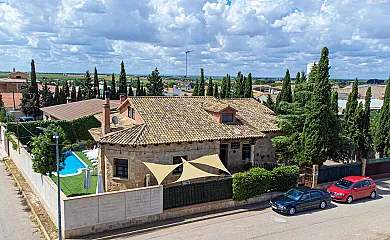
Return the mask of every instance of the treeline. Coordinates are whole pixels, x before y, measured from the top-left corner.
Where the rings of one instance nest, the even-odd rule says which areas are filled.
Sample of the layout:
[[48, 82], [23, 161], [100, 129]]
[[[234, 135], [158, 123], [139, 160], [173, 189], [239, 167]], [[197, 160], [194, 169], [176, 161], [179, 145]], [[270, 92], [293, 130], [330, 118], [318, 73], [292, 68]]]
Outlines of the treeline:
[[196, 79], [194, 87], [192, 96], [213, 96], [219, 98], [253, 98], [252, 85], [252, 75], [250, 72], [246, 78], [241, 72], [238, 72], [237, 76], [232, 84], [231, 78], [229, 74], [228, 74], [222, 78], [221, 88], [219, 92], [218, 84], [216, 80], [214, 84], [210, 76], [208, 80], [207, 91], [205, 89], [205, 84], [204, 71], [201, 67], [200, 72], [200, 78]]
[[[86, 72], [84, 78], [79, 81], [71, 83], [65, 80], [60, 84], [57, 80], [54, 92], [50, 91], [48, 81], [42, 81], [42, 90], [39, 90], [36, 76], [34, 59], [31, 62], [31, 79], [26, 81], [22, 87], [22, 92], [21, 111], [27, 116], [32, 116], [36, 117], [40, 115], [40, 107], [46, 107], [65, 103], [69, 100], [73, 102], [97, 98], [105, 99], [107, 92], [112, 100], [119, 100], [120, 95], [129, 96], [144, 96], [148, 95], [153, 96], [159, 96], [163, 95], [163, 83], [157, 68], [147, 77], [148, 81], [145, 87], [141, 84], [139, 76], [134, 84], [128, 84], [124, 62], [122, 61], [120, 65], [120, 73], [118, 83], [113, 72], [109, 85], [105, 79], [103, 81], [103, 88], [101, 92], [97, 69], [96, 66], [94, 69], [93, 80], [88, 70]], [[133, 87], [135, 84], [135, 89], [133, 92]], [[76, 87], [78, 87], [78, 91], [76, 91]]]

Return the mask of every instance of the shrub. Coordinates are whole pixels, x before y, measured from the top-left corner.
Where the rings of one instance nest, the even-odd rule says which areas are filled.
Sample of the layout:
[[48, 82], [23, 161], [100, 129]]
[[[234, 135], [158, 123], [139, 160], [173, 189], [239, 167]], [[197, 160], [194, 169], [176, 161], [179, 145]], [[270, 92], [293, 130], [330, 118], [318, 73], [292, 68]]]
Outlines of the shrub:
[[91, 149], [93, 145], [93, 141], [90, 139], [88, 139], [85, 144], [86, 149]]
[[299, 171], [298, 167], [294, 166], [287, 166], [285, 167], [280, 167], [276, 168], [271, 171], [266, 170], [262, 168], [252, 168], [248, 171], [235, 174], [233, 178], [233, 199], [238, 201], [245, 200], [258, 195], [271, 191], [284, 191], [295, 186], [297, 183]]

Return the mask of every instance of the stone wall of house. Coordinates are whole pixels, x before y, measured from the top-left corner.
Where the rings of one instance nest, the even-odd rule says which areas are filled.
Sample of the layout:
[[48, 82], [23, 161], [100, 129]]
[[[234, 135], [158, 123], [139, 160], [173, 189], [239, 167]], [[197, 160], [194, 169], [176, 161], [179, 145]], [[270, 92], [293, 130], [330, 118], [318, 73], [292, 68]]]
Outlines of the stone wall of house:
[[9, 78], [14, 79], [18, 79], [16, 78], [22, 79], [26, 79], [27, 77], [28, 76], [24, 73], [20, 72], [13, 72], [9, 74]]
[[[169, 145], [161, 144], [156, 146], [154, 145], [149, 145], [145, 147], [141, 146], [134, 147], [130, 146], [111, 145], [107, 144], [101, 146], [103, 154], [99, 155], [101, 159], [104, 155], [105, 162], [104, 166], [106, 175], [104, 176], [106, 184], [106, 189], [113, 190], [118, 190], [142, 187], [145, 185], [145, 176], [151, 172], [148, 169], [142, 162], [148, 162], [162, 164], [173, 164], [173, 156], [187, 156], [187, 160], [192, 160], [206, 155], [219, 154], [220, 141], [205, 141], [203, 142], [183, 143], [179, 144], [175, 143]], [[114, 160], [115, 158], [128, 160], [129, 174], [128, 179], [123, 179], [114, 177]], [[167, 177], [163, 184], [171, 183], [175, 181], [179, 178], [180, 174], [174, 174], [170, 173]], [[217, 174], [218, 170], [208, 167], [199, 167], [199, 168], [208, 172]], [[156, 180], [151, 173], [151, 181], [152, 185], [158, 184]]]

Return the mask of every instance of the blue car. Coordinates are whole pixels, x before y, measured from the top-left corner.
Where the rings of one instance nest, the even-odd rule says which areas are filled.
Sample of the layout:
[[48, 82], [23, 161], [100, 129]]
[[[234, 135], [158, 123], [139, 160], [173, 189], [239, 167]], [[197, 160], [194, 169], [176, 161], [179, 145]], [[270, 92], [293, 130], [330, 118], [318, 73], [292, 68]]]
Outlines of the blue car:
[[282, 195], [274, 198], [270, 200], [271, 208], [275, 211], [283, 213], [290, 215], [294, 215], [296, 212], [305, 210], [319, 208], [324, 210], [331, 201], [331, 197], [329, 193], [325, 191], [318, 189], [313, 189], [309, 187], [296, 187], [286, 192]]

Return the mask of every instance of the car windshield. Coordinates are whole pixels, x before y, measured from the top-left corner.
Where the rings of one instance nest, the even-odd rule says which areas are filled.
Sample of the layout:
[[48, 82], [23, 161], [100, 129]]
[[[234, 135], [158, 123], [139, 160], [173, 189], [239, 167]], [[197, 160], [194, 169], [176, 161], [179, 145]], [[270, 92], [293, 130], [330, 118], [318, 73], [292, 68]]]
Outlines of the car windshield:
[[335, 186], [343, 189], [350, 189], [353, 184], [353, 182], [343, 179], [339, 180], [336, 184], [335, 182]]
[[296, 201], [298, 201], [301, 197], [303, 194], [304, 193], [295, 189], [292, 189], [283, 194], [287, 197]]

